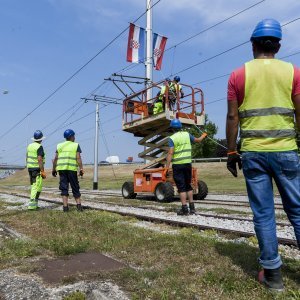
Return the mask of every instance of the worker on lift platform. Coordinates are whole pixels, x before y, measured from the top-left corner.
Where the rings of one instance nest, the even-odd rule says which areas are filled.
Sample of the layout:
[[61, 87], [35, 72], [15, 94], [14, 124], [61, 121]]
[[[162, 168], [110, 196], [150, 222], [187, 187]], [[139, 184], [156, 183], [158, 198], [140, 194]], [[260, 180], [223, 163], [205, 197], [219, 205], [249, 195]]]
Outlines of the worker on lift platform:
[[165, 107], [166, 101], [165, 96], [167, 86], [168, 88], [168, 97], [170, 110], [174, 110], [175, 108], [177, 98], [177, 94], [180, 93], [180, 97], [182, 98], [184, 97], [184, 93], [182, 89], [182, 86], [178, 83], [180, 82], [180, 78], [179, 76], [175, 76], [172, 82], [170, 78], [165, 78], [165, 83], [161, 88], [160, 92], [158, 92], [155, 103], [154, 104], [153, 113], [154, 115], [162, 112], [165, 111]]
[[[167, 176], [170, 165], [172, 160], [173, 178], [179, 193], [182, 207], [176, 214], [181, 215], [195, 214], [195, 207], [193, 201], [193, 187], [191, 186], [192, 178], [192, 163], [191, 143], [199, 143], [207, 137], [207, 133], [203, 133], [201, 137], [197, 138], [193, 136], [189, 133], [182, 130], [182, 123], [177, 119], [173, 119], [170, 124], [170, 126], [175, 133], [169, 137], [169, 149], [167, 157], [167, 161], [165, 169], [165, 176]], [[188, 197], [189, 207], [188, 209], [187, 202]]]

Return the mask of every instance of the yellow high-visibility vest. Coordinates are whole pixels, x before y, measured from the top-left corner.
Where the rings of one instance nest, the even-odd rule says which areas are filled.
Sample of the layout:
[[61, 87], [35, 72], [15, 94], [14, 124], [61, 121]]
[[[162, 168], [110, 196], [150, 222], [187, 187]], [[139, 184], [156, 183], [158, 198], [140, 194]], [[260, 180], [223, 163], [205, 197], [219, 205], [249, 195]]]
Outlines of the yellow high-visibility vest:
[[297, 149], [295, 136], [294, 105], [291, 98], [294, 73], [293, 65], [276, 59], [255, 59], [245, 64], [245, 95], [243, 102], [239, 108], [241, 151], [273, 152], [294, 150]]
[[188, 132], [184, 131], [180, 131], [178, 132], [177, 132], [171, 136], [170, 137], [174, 144], [174, 154], [172, 159], [172, 163], [175, 164], [180, 164], [191, 163], [191, 147], [190, 136]]
[[65, 141], [65, 142], [58, 144], [57, 147], [58, 158], [57, 165], [57, 170], [64, 170], [77, 171], [78, 167], [77, 159], [76, 157], [77, 155], [78, 143], [77, 143], [70, 141]]
[[[27, 148], [27, 168], [39, 168], [38, 160], [38, 156], [37, 151], [41, 146], [41, 144], [36, 142], [32, 142], [34, 143], [29, 144]], [[43, 164], [45, 161], [45, 155], [43, 158]]]

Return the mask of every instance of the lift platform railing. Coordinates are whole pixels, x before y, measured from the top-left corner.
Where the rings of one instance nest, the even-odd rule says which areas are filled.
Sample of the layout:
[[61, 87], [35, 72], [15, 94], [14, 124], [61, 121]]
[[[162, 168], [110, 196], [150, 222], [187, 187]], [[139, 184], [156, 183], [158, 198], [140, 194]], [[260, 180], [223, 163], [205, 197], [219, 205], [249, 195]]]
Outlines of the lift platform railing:
[[[182, 87], [185, 94], [183, 98], [181, 98], [181, 93], [177, 88], [176, 95], [170, 90], [168, 85], [166, 85], [165, 93], [162, 96], [165, 103], [165, 111], [171, 111], [176, 112], [176, 116], [184, 118], [195, 119], [196, 113], [200, 114], [200, 115], [204, 113], [204, 99], [202, 90], [199, 88], [193, 88], [192, 86], [185, 84], [181, 84]], [[127, 124], [153, 116], [153, 107], [159, 96], [161, 88], [165, 81], [161, 81], [157, 83], [153, 83], [150, 87], [145, 88], [142, 90], [127, 97], [123, 101], [123, 124]], [[152, 89], [153, 98], [147, 100], [147, 90]], [[175, 106], [171, 104], [175, 102]]]

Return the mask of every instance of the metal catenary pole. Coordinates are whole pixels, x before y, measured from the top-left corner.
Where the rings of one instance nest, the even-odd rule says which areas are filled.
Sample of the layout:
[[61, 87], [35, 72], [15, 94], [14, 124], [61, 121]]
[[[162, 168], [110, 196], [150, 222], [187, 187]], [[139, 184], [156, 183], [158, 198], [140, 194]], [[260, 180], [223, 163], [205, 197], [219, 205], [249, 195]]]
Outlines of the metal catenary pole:
[[95, 120], [95, 132], [94, 151], [94, 168], [93, 185], [93, 190], [97, 190], [98, 188], [98, 149], [99, 131], [99, 101], [95, 101], [96, 105]]
[[[145, 76], [148, 80], [147, 79], [146, 87], [150, 86], [153, 80], [153, 72], [152, 74], [153, 68], [153, 53], [152, 49], [153, 47], [152, 42], [153, 44], [152, 33], [152, 0], [146, 0], [146, 11], [147, 9], [146, 18], [147, 22], [146, 27], [146, 59], [145, 63], [146, 69], [146, 76]], [[153, 99], [152, 94], [152, 89], [148, 89], [147, 92], [147, 100]]]

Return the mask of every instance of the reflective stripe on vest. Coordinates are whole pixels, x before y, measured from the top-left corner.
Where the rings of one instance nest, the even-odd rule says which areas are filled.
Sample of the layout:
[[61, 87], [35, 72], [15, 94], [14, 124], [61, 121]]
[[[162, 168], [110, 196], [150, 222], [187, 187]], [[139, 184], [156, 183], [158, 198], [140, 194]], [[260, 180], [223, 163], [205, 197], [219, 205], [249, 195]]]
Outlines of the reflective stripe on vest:
[[241, 147], [241, 151], [256, 151], [260, 152], [287, 151], [297, 149], [295, 137], [294, 105], [291, 98], [294, 73], [294, 69], [291, 64], [275, 59], [255, 59], [245, 64], [245, 96], [243, 102], [239, 108]]
[[57, 170], [64, 170], [77, 171], [78, 166], [76, 157], [77, 155], [78, 143], [77, 143], [70, 141], [66, 141], [57, 145], [58, 160], [57, 163]]
[[174, 144], [174, 153], [172, 161], [173, 164], [180, 164], [191, 163], [191, 147], [190, 136], [188, 132], [182, 131], [178, 131], [180, 132], [177, 132], [171, 136], [170, 137]]
[[[41, 144], [36, 142], [32, 142], [34, 143], [29, 144], [27, 148], [27, 168], [39, 168], [38, 160], [38, 156], [37, 151], [41, 146]], [[45, 160], [45, 157], [43, 157], [43, 164]]]

